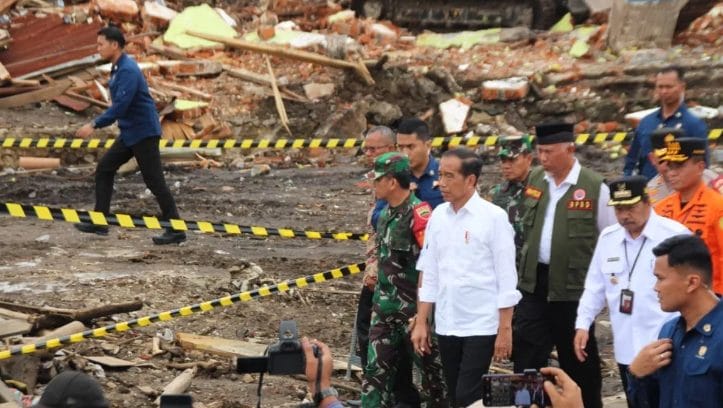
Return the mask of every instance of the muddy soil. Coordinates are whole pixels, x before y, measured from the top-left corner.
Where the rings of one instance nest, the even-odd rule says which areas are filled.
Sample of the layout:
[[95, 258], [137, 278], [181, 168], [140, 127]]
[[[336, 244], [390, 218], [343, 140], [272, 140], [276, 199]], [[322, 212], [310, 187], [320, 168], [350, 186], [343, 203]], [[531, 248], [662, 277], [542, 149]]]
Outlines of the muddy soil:
[[[363, 261], [364, 242], [227, 236], [190, 233], [188, 241], [180, 246], [158, 247], [151, 244], [152, 231], [112, 228], [108, 237], [82, 234], [67, 223], [0, 217], [0, 222], [3, 238], [0, 242], [0, 299], [20, 303], [68, 308], [85, 308], [104, 303], [143, 299], [145, 306], [139, 313], [117, 316], [117, 321], [171, 309], [235, 293], [233, 272], [252, 262], [263, 268], [262, 279], [280, 281]], [[182, 371], [165, 367], [168, 362], [221, 360], [220, 368], [199, 371], [189, 390], [195, 401], [220, 407], [249, 407], [256, 404], [256, 376], [234, 374], [227, 358], [175, 349], [158, 357], [149, 357], [152, 337], [167, 330], [267, 343], [273, 342], [281, 319], [295, 319], [302, 334], [328, 342], [338, 360], [347, 359], [361, 278], [357, 276], [311, 286], [292, 295], [278, 295], [118, 334], [65, 347], [82, 355], [110, 355], [127, 360], [146, 359], [149, 365], [120, 370], [106, 369], [102, 382], [114, 407], [153, 407], [153, 399], [139, 390], [140, 385], [159, 390]], [[275, 169], [268, 175], [251, 178], [229, 169], [186, 171], [172, 168], [166, 174], [183, 218], [301, 229], [363, 231], [370, 198], [358, 185], [365, 171], [362, 165], [351, 163], [325, 168]], [[61, 170], [57, 174], [0, 176], [0, 201], [85, 209], [93, 209], [93, 177], [89, 170], [77, 175]], [[135, 214], [157, 214], [156, 200], [146, 191], [139, 173], [117, 178], [113, 211]], [[299, 402], [304, 393], [305, 382], [287, 377], [265, 377], [263, 406], [280, 406]], [[615, 370], [605, 369], [605, 396], [620, 392]], [[599, 334], [604, 358], [611, 359], [610, 332], [603, 327]], [[500, 179], [495, 165], [489, 165], [481, 192]], [[335, 381], [358, 390], [359, 380], [344, 381], [343, 372], [336, 372]], [[358, 398], [359, 394], [340, 389], [344, 398]], [[102, 319], [95, 322], [96, 327], [114, 322]]]

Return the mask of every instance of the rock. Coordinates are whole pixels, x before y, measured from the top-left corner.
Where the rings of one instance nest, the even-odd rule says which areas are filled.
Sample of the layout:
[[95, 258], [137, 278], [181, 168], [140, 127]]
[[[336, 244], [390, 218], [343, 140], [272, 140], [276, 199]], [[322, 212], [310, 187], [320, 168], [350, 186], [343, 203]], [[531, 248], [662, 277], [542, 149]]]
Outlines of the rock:
[[241, 381], [247, 384], [255, 383], [256, 381], [252, 375], [248, 374], [244, 374], [241, 379]]
[[488, 124], [493, 122], [494, 118], [486, 112], [482, 111], [473, 111], [469, 117], [467, 121], [468, 125], [475, 126], [481, 124]]
[[36, 242], [48, 242], [50, 238], [50, 235], [46, 234], [40, 236], [35, 239]]
[[449, 71], [443, 68], [435, 67], [430, 70], [426, 75], [430, 79], [449, 93], [452, 94], [458, 93], [463, 91], [462, 87], [458, 84], [452, 75]]
[[255, 177], [257, 176], [269, 174], [271, 171], [271, 167], [267, 164], [259, 164], [261, 165], [256, 165], [251, 169], [250, 173], [251, 177]]
[[139, 13], [139, 9], [137, 3], [133, 0], [95, 0], [95, 4], [100, 14], [104, 17], [111, 19], [115, 19], [128, 22], [134, 21], [137, 17]]
[[393, 30], [385, 25], [380, 23], [375, 23], [371, 25], [371, 29], [378, 41], [383, 42], [392, 42], [396, 40], [398, 36], [397, 32]]
[[389, 125], [403, 117], [402, 109], [398, 106], [385, 101], [376, 101], [371, 103], [366, 115], [367, 120], [371, 123], [377, 125]]
[[467, 116], [470, 109], [469, 105], [456, 99], [451, 99], [439, 104], [440, 114], [441, 112], [442, 120], [446, 133], [456, 133], [460, 132], [464, 129]]
[[322, 126], [315, 131], [313, 137], [324, 138], [338, 138], [357, 137], [366, 129], [367, 123], [365, 113], [368, 109], [367, 102], [362, 100], [354, 103], [347, 109], [339, 110], [328, 117]]
[[500, 42], [515, 42], [523, 40], [528, 40], [532, 39], [536, 37], [534, 33], [530, 29], [526, 27], [514, 27], [510, 28], [503, 28], [500, 33]]
[[529, 92], [529, 83], [526, 77], [512, 77], [501, 80], [492, 80], [483, 82], [482, 91], [482, 98], [486, 100], [520, 100], [527, 96]]
[[332, 83], [310, 83], [303, 86], [304, 91], [307, 97], [312, 100], [317, 100], [333, 95], [336, 86]]
[[155, 1], [145, 1], [144, 3], [142, 12], [143, 18], [149, 20], [151, 24], [157, 27], [164, 27], [179, 13]]

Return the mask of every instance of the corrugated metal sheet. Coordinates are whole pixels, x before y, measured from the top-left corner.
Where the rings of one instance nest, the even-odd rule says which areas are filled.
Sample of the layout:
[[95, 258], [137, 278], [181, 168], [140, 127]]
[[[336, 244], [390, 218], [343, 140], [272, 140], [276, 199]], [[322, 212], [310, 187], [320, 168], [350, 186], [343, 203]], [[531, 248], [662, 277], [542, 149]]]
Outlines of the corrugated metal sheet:
[[26, 74], [87, 57], [96, 53], [97, 32], [104, 25], [96, 20], [90, 24], [65, 24], [61, 16], [55, 14], [39, 17], [30, 14], [14, 19], [9, 30], [13, 41], [7, 50], [0, 52], [0, 61], [10, 73], [12, 77], [19, 77]]

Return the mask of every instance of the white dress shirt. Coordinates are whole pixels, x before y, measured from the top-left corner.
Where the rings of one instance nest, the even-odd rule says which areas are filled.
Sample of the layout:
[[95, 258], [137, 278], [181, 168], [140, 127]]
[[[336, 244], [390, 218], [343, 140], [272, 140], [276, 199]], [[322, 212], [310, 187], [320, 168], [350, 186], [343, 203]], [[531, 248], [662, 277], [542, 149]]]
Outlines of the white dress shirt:
[[417, 269], [423, 272], [422, 286], [419, 290], [419, 299], [423, 302], [435, 303], [435, 317], [436, 333], [443, 335], [452, 335], [461, 337], [497, 334], [499, 323], [499, 309], [515, 306], [522, 296], [517, 289], [517, 276], [515, 261], [514, 231], [504, 210], [483, 199], [476, 193], [455, 213], [450, 203], [443, 203], [434, 210], [426, 228], [425, 243], [417, 263]]
[[[577, 183], [582, 168], [576, 158], [573, 166], [567, 176], [560, 185], [556, 185], [554, 178], [550, 174], [546, 172], [544, 177], [548, 184], [549, 200], [545, 212], [539, 248], [538, 262], [545, 264], [550, 264], [551, 250], [555, 211], [558, 201], [565, 195], [569, 188]], [[599, 232], [611, 225], [617, 223], [613, 209], [607, 205], [610, 197], [609, 188], [605, 183], [601, 183], [597, 208], [597, 215], [596, 224]]]
[[[661, 242], [671, 236], [691, 233], [684, 225], [672, 220], [658, 215], [651, 209], [650, 217], [641, 234], [634, 240], [620, 224], [606, 228], [599, 237], [586, 278], [584, 291], [577, 310], [576, 328], [588, 330], [604, 306], [608, 306], [614, 339], [614, 350], [616, 361], [621, 364], [630, 364], [642, 347], [655, 340], [663, 324], [676, 314], [662, 312], [654, 286], [657, 280], [653, 274], [655, 258], [651, 250]], [[632, 314], [624, 314], [619, 311], [621, 293], [622, 289], [630, 289], [634, 294]], [[634, 260], [641, 249], [637, 264]], [[635, 262], [631, 278], [628, 276]], [[625, 254], [627, 244], [627, 258]]]

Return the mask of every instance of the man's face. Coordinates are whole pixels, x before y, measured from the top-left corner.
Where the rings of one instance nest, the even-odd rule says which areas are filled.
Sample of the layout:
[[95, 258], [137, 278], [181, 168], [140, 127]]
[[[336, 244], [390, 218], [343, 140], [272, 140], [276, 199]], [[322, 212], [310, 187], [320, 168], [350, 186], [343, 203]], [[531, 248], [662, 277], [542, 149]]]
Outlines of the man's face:
[[667, 167], [667, 178], [671, 187], [677, 191], [688, 189], [700, 183], [705, 166], [704, 160], [703, 161], [689, 159], [683, 162], [668, 162]]
[[641, 201], [632, 205], [619, 205], [613, 206], [618, 223], [626, 229], [630, 233], [637, 233], [641, 232], [645, 225], [650, 214], [650, 204]]
[[369, 164], [373, 164], [374, 159], [384, 153], [390, 152], [394, 150], [394, 145], [378, 131], [367, 135], [365, 139], [363, 150], [367, 161]]
[[662, 177], [665, 182], [669, 184], [668, 174], [668, 170], [667, 161], [662, 160], [657, 156], [651, 152], [648, 157], [650, 162], [656, 170]]
[[570, 143], [554, 143], [556, 144], [542, 145], [537, 145], [537, 155], [540, 163], [544, 170], [553, 174], [557, 174], [564, 170], [568, 165], [571, 153], [575, 150]]
[[392, 177], [386, 175], [374, 180], [373, 184], [375, 196], [376, 199], [386, 200], [389, 198], [389, 194], [392, 189], [392, 184], [394, 181]]
[[654, 274], [656, 278], [656, 282], [654, 288], [657, 294], [662, 310], [666, 312], [677, 312], [684, 303], [687, 294], [688, 284], [688, 280], [687, 276], [679, 272], [675, 268], [668, 266], [668, 255], [656, 257], [655, 264]]
[[469, 185], [474, 185], [474, 176], [470, 176], [464, 177], [461, 170], [462, 162], [458, 157], [449, 156], [441, 158], [439, 169], [439, 188], [445, 201], [455, 204], [461, 203], [467, 195]]
[[115, 53], [118, 48], [118, 44], [116, 42], [112, 42], [108, 41], [104, 35], [99, 35], [97, 38], [97, 50], [102, 60], [110, 60]]
[[528, 153], [522, 153], [513, 158], [505, 157], [500, 157], [500, 165], [503, 177], [506, 181], [519, 182], [524, 180], [529, 172], [532, 162], [532, 155]]
[[664, 73], [661, 73], [656, 76], [655, 89], [655, 94], [662, 105], [676, 105], [680, 103], [685, 89], [685, 85], [678, 77], [677, 72], [668, 72]]
[[397, 134], [397, 147], [399, 151], [407, 155], [410, 160], [410, 166], [412, 170], [423, 170], [422, 166], [426, 166], [430, 151], [431, 142], [427, 141], [427, 142], [422, 141], [417, 138], [416, 134]]

